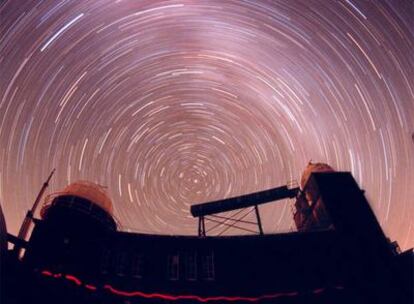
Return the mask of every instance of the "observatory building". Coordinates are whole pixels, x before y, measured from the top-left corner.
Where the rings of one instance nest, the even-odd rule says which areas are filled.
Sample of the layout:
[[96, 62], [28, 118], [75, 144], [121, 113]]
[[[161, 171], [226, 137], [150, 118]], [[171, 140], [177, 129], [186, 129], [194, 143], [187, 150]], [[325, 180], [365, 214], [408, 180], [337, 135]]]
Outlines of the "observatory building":
[[[9, 242], [15, 244], [15, 249], [7, 252], [7, 275], [3, 276], [6, 293], [5, 303], [82, 303], [253, 303], [392, 303], [413, 304], [413, 250], [401, 252], [396, 243], [390, 242], [383, 232], [362, 191], [349, 172], [336, 172], [326, 164], [310, 164], [303, 174], [300, 187], [284, 186], [234, 198], [191, 206], [191, 214], [198, 219], [198, 235], [185, 236], [152, 235], [119, 231], [112, 212], [112, 202], [102, 187], [88, 182], [80, 182], [69, 185], [63, 191], [48, 197], [40, 212], [40, 218], [33, 218], [33, 230], [28, 240], [8, 235]], [[294, 205], [294, 220], [298, 231], [278, 234], [264, 234], [260, 217], [260, 205], [290, 197]], [[226, 236], [211, 236], [205, 226], [212, 221], [221, 225], [242, 228], [243, 224], [257, 226], [257, 233], [248, 235]], [[257, 217], [255, 223], [227, 217], [225, 211], [251, 207]], [[1, 222], [2, 236], [5, 236], [5, 227]], [[5, 255], [6, 248], [1, 248], [1, 256]]]

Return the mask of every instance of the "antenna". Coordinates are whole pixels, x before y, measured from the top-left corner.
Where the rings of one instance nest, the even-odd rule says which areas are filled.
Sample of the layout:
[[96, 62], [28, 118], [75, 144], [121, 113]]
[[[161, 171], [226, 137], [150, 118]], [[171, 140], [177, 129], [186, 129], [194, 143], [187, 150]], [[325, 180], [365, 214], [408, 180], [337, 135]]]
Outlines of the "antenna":
[[[34, 217], [34, 214], [43, 195], [49, 185], [49, 183], [52, 177], [56, 170], [55, 168], [54, 168], [47, 179], [44, 183], [40, 191], [37, 196], [33, 205], [31, 209], [27, 211], [27, 213], [25, 219], [24, 219], [18, 234], [17, 239], [21, 240], [25, 240], [31, 224]], [[15, 243], [14, 249], [14, 253], [18, 255], [19, 257], [19, 252], [21, 248], [21, 247], [16, 244]]]

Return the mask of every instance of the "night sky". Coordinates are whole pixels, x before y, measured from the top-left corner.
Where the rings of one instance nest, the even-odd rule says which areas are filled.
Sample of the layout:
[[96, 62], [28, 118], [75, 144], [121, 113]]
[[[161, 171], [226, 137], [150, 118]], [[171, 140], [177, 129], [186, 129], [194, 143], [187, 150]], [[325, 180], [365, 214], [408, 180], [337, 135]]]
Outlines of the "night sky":
[[[196, 234], [197, 224], [189, 213], [189, 205], [283, 185], [292, 180], [299, 180], [302, 171], [310, 160], [326, 162], [336, 169], [352, 172], [366, 194], [386, 234], [406, 248], [414, 245], [414, 40], [414, 5], [412, 1], [303, 0], [267, 1], [194, 1], [140, 1], [118, 0], [40, 1], [11, 0], [0, 3], [0, 198], [10, 232], [16, 233], [24, 215], [33, 202], [43, 182], [53, 168], [57, 169], [47, 193], [55, 192], [75, 180], [89, 180], [106, 186], [114, 202], [114, 213], [124, 230], [171, 234]], [[293, 227], [292, 200], [260, 207], [266, 232], [288, 231]]]

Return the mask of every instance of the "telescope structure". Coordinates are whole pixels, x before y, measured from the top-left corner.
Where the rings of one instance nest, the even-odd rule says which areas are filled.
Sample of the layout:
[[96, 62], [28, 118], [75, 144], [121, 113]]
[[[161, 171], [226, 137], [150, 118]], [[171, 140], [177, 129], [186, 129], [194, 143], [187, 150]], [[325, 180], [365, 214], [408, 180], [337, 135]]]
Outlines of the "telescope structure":
[[[304, 303], [348, 303], [413, 304], [413, 281], [414, 261], [412, 249], [402, 252], [396, 242], [391, 242], [384, 234], [362, 190], [349, 172], [336, 172], [326, 164], [308, 164], [298, 187], [284, 186], [238, 197], [194, 205], [189, 212], [199, 220], [198, 235], [189, 236], [144, 234], [121, 231], [113, 215], [113, 203], [103, 187], [87, 182], [77, 182], [46, 198], [38, 218], [33, 218], [33, 230], [27, 242], [8, 234], [0, 213], [0, 258], [5, 258], [0, 269], [8, 271], [2, 281], [2, 303], [84, 304], [95, 303], [109, 304], [156, 303], [270, 303], [281, 304]], [[264, 233], [260, 221], [259, 206], [270, 202], [292, 205], [296, 230], [288, 233]], [[251, 234], [219, 236], [207, 233], [205, 221], [212, 221], [213, 225], [222, 224], [214, 222], [220, 220], [231, 227], [244, 228], [242, 224], [258, 226]], [[239, 218], [229, 219], [224, 215], [234, 210], [247, 210], [256, 213], [256, 221], [250, 222]], [[4, 244], [5, 236], [9, 243], [19, 243], [24, 253], [18, 258], [9, 252]]]

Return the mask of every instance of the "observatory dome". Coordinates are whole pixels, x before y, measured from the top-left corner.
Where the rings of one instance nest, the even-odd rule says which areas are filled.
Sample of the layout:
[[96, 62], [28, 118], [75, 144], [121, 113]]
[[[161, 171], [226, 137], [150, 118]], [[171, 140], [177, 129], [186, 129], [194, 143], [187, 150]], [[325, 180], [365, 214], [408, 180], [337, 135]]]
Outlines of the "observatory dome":
[[[87, 181], [77, 181], [65, 187], [62, 191], [52, 194], [47, 197], [43, 206], [40, 212], [41, 218], [51, 225], [60, 228], [65, 227], [74, 231], [77, 229], [79, 233], [83, 233], [82, 231], [90, 230], [99, 231], [103, 228], [107, 231], [111, 231], [116, 230], [117, 225], [113, 216], [113, 204], [103, 186]], [[72, 225], [75, 221], [77, 225]]]
[[302, 175], [300, 185], [301, 189], [303, 190], [311, 174], [315, 172], [334, 172], [334, 169], [328, 165], [324, 163], [315, 163], [309, 162]]
[[87, 181], [77, 181], [70, 184], [63, 189], [63, 191], [59, 192], [59, 195], [71, 195], [80, 197], [88, 200], [102, 208], [112, 216], [113, 214], [113, 205], [111, 200], [108, 194], [103, 186]]

